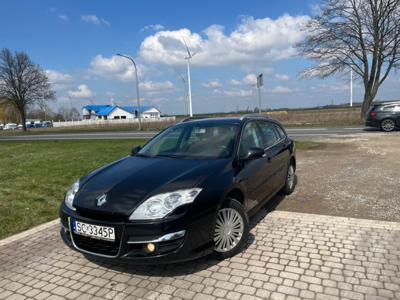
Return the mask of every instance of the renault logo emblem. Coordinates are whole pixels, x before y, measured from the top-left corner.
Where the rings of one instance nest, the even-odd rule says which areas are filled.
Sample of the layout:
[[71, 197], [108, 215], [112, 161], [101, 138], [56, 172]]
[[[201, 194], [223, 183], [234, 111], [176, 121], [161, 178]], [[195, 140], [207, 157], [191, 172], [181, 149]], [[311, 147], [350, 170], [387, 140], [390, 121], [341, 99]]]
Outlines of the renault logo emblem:
[[108, 195], [104, 194], [102, 195], [97, 198], [96, 197], [97, 202], [97, 206], [99, 207], [103, 205], [103, 204], [107, 202], [107, 196]]

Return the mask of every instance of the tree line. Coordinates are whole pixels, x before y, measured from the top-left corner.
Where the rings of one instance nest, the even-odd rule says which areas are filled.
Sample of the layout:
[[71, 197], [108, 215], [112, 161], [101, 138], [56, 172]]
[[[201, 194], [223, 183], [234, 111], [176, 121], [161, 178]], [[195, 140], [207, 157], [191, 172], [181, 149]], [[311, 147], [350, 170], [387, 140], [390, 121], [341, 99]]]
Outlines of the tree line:
[[[318, 77], [323, 78], [348, 74], [351, 68], [364, 86], [364, 91], [361, 118], [365, 118], [367, 111], [376, 97], [380, 88], [392, 71], [400, 67], [400, 0], [323, 0], [317, 14], [305, 25], [306, 38], [297, 45], [300, 55], [315, 62], [315, 64], [301, 73], [302, 77]], [[25, 131], [28, 110], [35, 106], [41, 107], [43, 112], [47, 102], [55, 100], [56, 94], [52, 88], [46, 73], [23, 52], [13, 52], [8, 49], [3, 49], [0, 53], [0, 101], [9, 103], [18, 113]], [[58, 115], [68, 118], [65, 110]]]

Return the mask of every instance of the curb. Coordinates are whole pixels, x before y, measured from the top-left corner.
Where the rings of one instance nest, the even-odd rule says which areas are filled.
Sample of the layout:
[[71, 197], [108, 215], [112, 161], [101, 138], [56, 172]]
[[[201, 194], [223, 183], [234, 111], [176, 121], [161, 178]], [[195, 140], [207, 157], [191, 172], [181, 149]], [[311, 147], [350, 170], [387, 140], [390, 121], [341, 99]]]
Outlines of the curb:
[[19, 240], [23, 238], [27, 237], [33, 234], [53, 226], [60, 223], [60, 219], [58, 218], [54, 220], [37, 226], [17, 234], [11, 236], [4, 239], [0, 240], [0, 247]]
[[389, 230], [400, 231], [400, 222], [387, 221], [370, 219], [353, 218], [349, 217], [343, 217], [331, 215], [326, 215], [294, 212], [280, 210], [276, 210], [269, 214], [270, 217], [288, 219], [297, 220], [301, 219], [302, 221], [306, 220], [313, 223], [321, 223], [336, 224], [339, 226], [353, 226], [363, 228], [372, 228]]

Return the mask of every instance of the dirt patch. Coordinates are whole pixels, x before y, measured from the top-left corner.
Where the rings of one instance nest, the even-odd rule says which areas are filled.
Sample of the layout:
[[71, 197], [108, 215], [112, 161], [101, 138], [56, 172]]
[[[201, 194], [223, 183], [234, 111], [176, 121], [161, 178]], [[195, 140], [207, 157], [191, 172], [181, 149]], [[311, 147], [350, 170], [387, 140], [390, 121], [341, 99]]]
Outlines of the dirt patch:
[[298, 151], [297, 157], [298, 165], [297, 169], [298, 183], [295, 192], [291, 195], [285, 198], [277, 205], [277, 209], [291, 211], [351, 217], [392, 221], [400, 222], [400, 135], [395, 134], [391, 135], [375, 135], [359, 137], [335, 137], [319, 140], [328, 145], [323, 149]]

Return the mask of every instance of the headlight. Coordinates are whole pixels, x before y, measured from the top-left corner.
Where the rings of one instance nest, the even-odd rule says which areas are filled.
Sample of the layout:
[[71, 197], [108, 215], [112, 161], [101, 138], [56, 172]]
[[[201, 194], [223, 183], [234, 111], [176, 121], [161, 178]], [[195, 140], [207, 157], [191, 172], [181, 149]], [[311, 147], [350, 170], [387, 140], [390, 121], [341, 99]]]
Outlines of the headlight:
[[160, 219], [164, 217], [176, 209], [176, 208], [185, 204], [192, 203], [200, 192], [201, 192], [201, 188], [192, 188], [194, 189], [177, 190], [177, 191], [160, 194], [151, 197], [146, 200], [133, 212], [129, 218], [129, 220], [149, 220]]
[[77, 192], [78, 192], [79, 188], [79, 181], [76, 181], [71, 187], [66, 194], [65, 199], [65, 203], [67, 207], [73, 210], [75, 210], [75, 208], [73, 206], [73, 201]]

